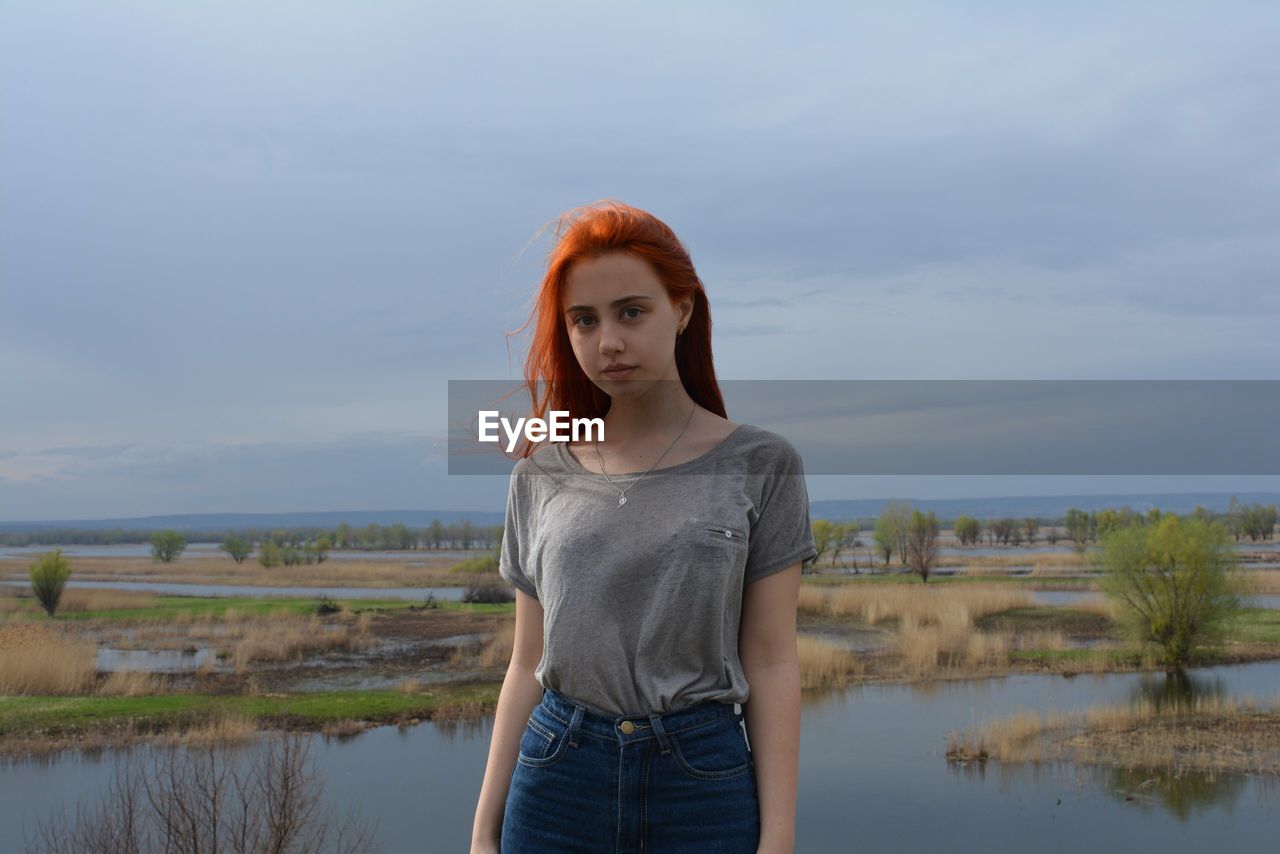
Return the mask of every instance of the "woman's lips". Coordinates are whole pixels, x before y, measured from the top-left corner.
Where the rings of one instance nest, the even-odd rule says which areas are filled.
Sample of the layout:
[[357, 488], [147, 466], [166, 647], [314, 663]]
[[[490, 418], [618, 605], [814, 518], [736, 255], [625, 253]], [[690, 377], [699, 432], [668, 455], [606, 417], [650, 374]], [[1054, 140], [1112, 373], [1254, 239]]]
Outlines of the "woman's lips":
[[624, 379], [631, 375], [634, 372], [635, 366], [624, 369], [611, 371], [607, 370], [603, 372], [605, 376], [611, 379]]

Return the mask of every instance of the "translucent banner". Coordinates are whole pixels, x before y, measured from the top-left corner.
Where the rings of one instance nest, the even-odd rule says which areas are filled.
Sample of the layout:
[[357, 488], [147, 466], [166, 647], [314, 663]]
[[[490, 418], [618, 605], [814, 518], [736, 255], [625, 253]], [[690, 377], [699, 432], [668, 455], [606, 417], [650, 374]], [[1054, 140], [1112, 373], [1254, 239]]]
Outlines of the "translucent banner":
[[[1280, 381], [1120, 380], [727, 380], [719, 383], [728, 419], [776, 432], [797, 447], [809, 475], [1145, 475], [1280, 475]], [[571, 437], [572, 420], [602, 417], [611, 399], [589, 382], [561, 390], [554, 399], [585, 401], [577, 413], [568, 408], [542, 415], [550, 429], [538, 434], [526, 385], [509, 381], [449, 380], [448, 474], [509, 474], [523, 444]], [[672, 399], [666, 382], [618, 382], [618, 393]]]

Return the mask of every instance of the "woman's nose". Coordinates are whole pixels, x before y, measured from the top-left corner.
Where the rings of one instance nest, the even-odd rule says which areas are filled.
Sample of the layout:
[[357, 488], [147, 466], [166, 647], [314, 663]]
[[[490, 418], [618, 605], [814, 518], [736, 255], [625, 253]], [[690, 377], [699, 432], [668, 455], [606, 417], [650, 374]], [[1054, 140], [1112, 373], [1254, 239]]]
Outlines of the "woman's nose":
[[617, 352], [623, 349], [623, 341], [619, 329], [614, 325], [606, 322], [601, 324], [600, 336], [599, 337], [600, 349], [602, 353], [610, 353]]

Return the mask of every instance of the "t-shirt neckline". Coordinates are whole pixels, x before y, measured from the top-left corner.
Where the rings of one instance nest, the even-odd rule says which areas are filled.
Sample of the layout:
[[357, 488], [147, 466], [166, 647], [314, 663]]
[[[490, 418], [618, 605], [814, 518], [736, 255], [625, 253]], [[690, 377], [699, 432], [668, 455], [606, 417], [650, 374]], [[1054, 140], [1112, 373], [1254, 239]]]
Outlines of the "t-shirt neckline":
[[[744, 423], [739, 425], [718, 443], [700, 456], [678, 464], [650, 470], [647, 474], [654, 475], [680, 471], [700, 464], [717, 456], [739, 436], [749, 425]], [[587, 469], [578, 462], [568, 450], [566, 442], [556, 442], [556, 449], [561, 461], [576, 473], [603, 478], [604, 475]], [[610, 473], [610, 478], [636, 477], [645, 474], [644, 470], [619, 473]]]

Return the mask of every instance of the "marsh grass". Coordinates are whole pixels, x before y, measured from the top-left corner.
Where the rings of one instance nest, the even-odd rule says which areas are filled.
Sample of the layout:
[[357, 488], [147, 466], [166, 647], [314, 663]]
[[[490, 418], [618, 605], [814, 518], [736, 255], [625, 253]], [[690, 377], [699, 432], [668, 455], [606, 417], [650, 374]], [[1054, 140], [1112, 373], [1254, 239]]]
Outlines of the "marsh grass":
[[133, 697], [165, 693], [168, 689], [168, 680], [145, 671], [125, 670], [108, 673], [98, 686], [98, 693], [104, 696]]
[[917, 584], [868, 584], [850, 583], [828, 587], [802, 584], [798, 606], [800, 611], [818, 615], [852, 618], [873, 625], [888, 621], [910, 618], [919, 624], [961, 625], [986, 615], [1014, 608], [1034, 607], [1035, 601], [1031, 591], [1011, 589], [1006, 585], [957, 584], [928, 586]]
[[847, 650], [813, 637], [797, 635], [797, 651], [802, 689], [846, 686], [855, 677], [864, 673], [864, 659]]
[[1280, 571], [1274, 570], [1248, 570], [1246, 564], [1246, 570], [1243, 576], [1244, 595], [1257, 595], [1280, 594]]
[[[223, 612], [186, 613], [176, 618], [131, 621], [126, 638], [117, 643], [135, 648], [156, 649], [190, 649], [205, 646], [215, 649], [221, 657], [231, 659], [240, 673], [244, 672], [252, 662], [299, 660], [312, 653], [366, 649], [374, 641], [370, 629], [373, 615], [367, 612], [355, 613], [345, 608], [324, 618], [316, 614], [263, 614], [229, 607]], [[84, 631], [107, 637], [119, 631], [114, 621], [94, 619], [83, 623]], [[210, 673], [216, 663], [209, 659], [196, 672]]]
[[515, 628], [514, 619], [506, 622], [483, 643], [478, 654], [464, 647], [455, 650], [450, 660], [451, 666], [478, 665], [483, 668], [493, 668], [504, 667], [510, 662], [514, 648]]
[[0, 633], [0, 694], [75, 694], [87, 691], [93, 684], [95, 673], [96, 645], [65, 635], [59, 630], [46, 626], [22, 625], [7, 627]]
[[188, 727], [161, 734], [159, 739], [161, 743], [197, 746], [243, 744], [253, 741], [258, 735], [258, 725], [252, 717], [236, 713], [222, 713]]
[[326, 623], [318, 614], [306, 619], [283, 620], [276, 618], [265, 620], [258, 618], [243, 620], [237, 615], [230, 623], [239, 627], [239, 638], [235, 645], [232, 657], [236, 673], [244, 673], [254, 661], [300, 661], [309, 655], [332, 651], [349, 651], [367, 648], [372, 643], [367, 620], [358, 621], [353, 625], [342, 623]]
[[[853, 672], [873, 671], [878, 678], [917, 678], [989, 675], [996, 672], [1006, 672], [1015, 659], [1051, 669], [1100, 672], [1115, 668], [1117, 661], [1110, 649], [1073, 650], [1064, 632], [1056, 628], [1009, 631], [982, 631], [975, 626], [975, 621], [1009, 612], [1043, 612], [1051, 619], [1050, 608], [1037, 608], [1031, 591], [1002, 584], [981, 585], [977, 583], [926, 585], [915, 583], [853, 583], [836, 585], [801, 585], [799, 611], [821, 618], [835, 617], [897, 629], [886, 656], [874, 655], [874, 667], [863, 662], [864, 654], [849, 654], [859, 663]], [[1111, 620], [1114, 615], [1112, 607], [1102, 596], [1091, 596], [1072, 606], [1070, 610], [1097, 614]], [[824, 679], [825, 666], [815, 665], [806, 681], [814, 686]], [[847, 676], [834, 676], [824, 684], [837, 685]]]
[[1182, 705], [1156, 705], [1146, 698], [1131, 705], [1097, 705], [1076, 713], [1024, 711], [984, 723], [976, 728], [948, 734], [946, 756], [954, 761], [1051, 762], [1062, 761], [1180, 772], [1195, 770], [1280, 774], [1280, 696], [1262, 704], [1248, 696], [1239, 699], [1217, 696], [1203, 696]]
[[363, 733], [369, 727], [366, 723], [352, 719], [344, 719], [327, 723], [320, 729], [323, 735], [330, 738], [347, 739]]
[[69, 588], [63, 593], [59, 611], [65, 613], [80, 613], [107, 610], [147, 608], [155, 607], [158, 596], [152, 592], [97, 589]]
[[[126, 646], [145, 649], [184, 649], [205, 644], [218, 650], [196, 672], [205, 677], [213, 672], [219, 659], [230, 659], [237, 673], [243, 674], [257, 661], [300, 661], [310, 654], [366, 649], [375, 641], [370, 631], [371, 614], [344, 612], [326, 620], [317, 616], [267, 616], [230, 610], [220, 616], [207, 613], [180, 621], [142, 621], [130, 627]], [[117, 629], [110, 621], [88, 620], [71, 623], [26, 621], [0, 625], [0, 694], [45, 694], [62, 695], [95, 692], [110, 696], [142, 696], [166, 691], [169, 681], [141, 671], [112, 672], [99, 681], [94, 667], [99, 643], [87, 639]]]
[[[357, 586], [361, 587], [430, 586], [447, 586], [474, 582], [478, 575], [455, 572], [453, 568], [465, 562], [459, 559], [434, 555], [429, 552], [407, 553], [404, 561], [328, 561], [318, 564], [263, 568], [254, 557], [239, 565], [228, 556], [196, 556], [188, 554], [169, 564], [151, 562], [150, 558], [130, 557], [76, 557], [75, 576], [77, 580], [112, 581], [141, 581], [150, 580], [196, 584], [237, 584], [287, 587], [294, 586]], [[0, 576], [25, 580], [25, 565], [15, 560], [0, 560]], [[495, 567], [491, 574], [495, 583], [502, 583]]]

